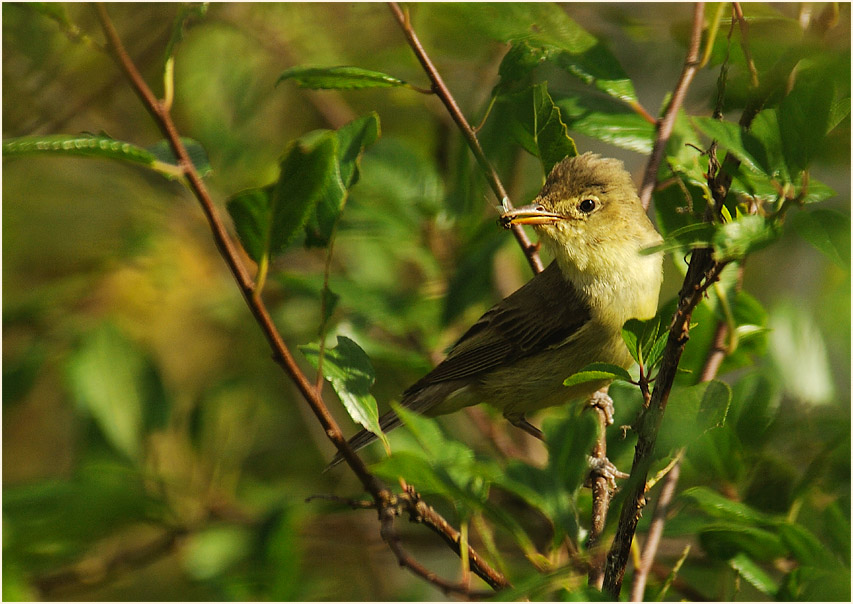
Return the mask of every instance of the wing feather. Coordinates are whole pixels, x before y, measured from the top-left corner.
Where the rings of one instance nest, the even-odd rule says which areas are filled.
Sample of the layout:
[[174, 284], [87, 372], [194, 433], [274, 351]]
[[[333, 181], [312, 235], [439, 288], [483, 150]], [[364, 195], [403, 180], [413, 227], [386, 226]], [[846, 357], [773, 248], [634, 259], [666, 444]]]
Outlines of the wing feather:
[[452, 380], [465, 379], [484, 375], [490, 371], [547, 349], [561, 345], [590, 319], [590, 310], [582, 296], [563, 276], [555, 261], [524, 286], [485, 313], [460, 339], [451, 349], [446, 359], [404, 393], [404, 399], [429, 385]]

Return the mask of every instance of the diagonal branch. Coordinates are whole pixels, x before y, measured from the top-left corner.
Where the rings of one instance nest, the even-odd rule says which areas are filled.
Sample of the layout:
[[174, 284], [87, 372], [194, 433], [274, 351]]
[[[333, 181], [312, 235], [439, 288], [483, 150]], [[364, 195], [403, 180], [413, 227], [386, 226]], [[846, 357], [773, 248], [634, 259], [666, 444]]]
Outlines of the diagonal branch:
[[[94, 7], [107, 40], [108, 50], [169, 143], [177, 159], [189, 187], [199, 202], [210, 226], [215, 243], [237, 283], [246, 303], [273, 351], [273, 357], [293, 381], [321, 424], [326, 434], [376, 503], [379, 512], [382, 536], [401, 563], [439, 587], [457, 593], [470, 593], [467, 587], [457, 589], [429, 572], [425, 574], [412, 564], [399, 545], [399, 540], [393, 527], [395, 496], [382, 482], [368, 471], [365, 465], [348, 444], [340, 428], [330, 413], [318, 391], [299, 368], [277, 329], [261, 297], [255, 294], [256, 288], [200, 176], [194, 166], [181, 140], [168, 108], [156, 98], [127, 53], [104, 5], [98, 2]], [[476, 556], [471, 559], [473, 572], [491, 578], [490, 585], [503, 587], [509, 585], [505, 578]], [[453, 538], [435, 520], [433, 528], [448, 540]], [[441, 518], [446, 527], [452, 527]]]
[[675, 120], [686, 95], [687, 90], [698, 68], [700, 62], [699, 51], [703, 28], [704, 18], [704, 2], [697, 2], [694, 6], [693, 21], [690, 42], [681, 75], [663, 117], [658, 122], [657, 132], [651, 155], [648, 162], [639, 194], [643, 207], [648, 210], [656, 183], [658, 170], [665, 150], [673, 129]]
[[[440, 99], [457, 125], [481, 168], [490, 187], [500, 202], [509, 210], [513, 207], [506, 191], [495, 170], [488, 161], [476, 135], [423, 47], [412, 26], [408, 14], [395, 2], [388, 2], [389, 8], [399, 24], [409, 44], [432, 84], [432, 90]], [[521, 247], [531, 267], [536, 274], [545, 269], [538, 254], [538, 246], [530, 241], [522, 227], [516, 224], [512, 229], [513, 234]]]

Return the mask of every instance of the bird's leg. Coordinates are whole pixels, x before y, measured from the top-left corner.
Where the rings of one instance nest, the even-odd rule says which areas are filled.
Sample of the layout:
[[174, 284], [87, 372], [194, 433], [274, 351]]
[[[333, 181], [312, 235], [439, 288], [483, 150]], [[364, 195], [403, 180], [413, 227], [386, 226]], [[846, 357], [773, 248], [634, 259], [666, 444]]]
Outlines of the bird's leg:
[[[616, 478], [629, 478], [628, 474], [620, 471], [606, 456], [603, 443], [596, 447], [593, 455], [589, 456], [590, 473], [584, 485], [591, 486], [596, 477], [603, 477], [612, 491], [616, 489]], [[592, 394], [587, 401], [589, 406], [600, 411], [601, 430], [614, 423], [614, 406], [611, 397], [602, 389]]]
[[530, 424], [523, 415], [508, 417], [505, 418], [513, 425], [523, 430], [532, 436], [540, 440], [544, 441], [544, 436], [541, 430]]

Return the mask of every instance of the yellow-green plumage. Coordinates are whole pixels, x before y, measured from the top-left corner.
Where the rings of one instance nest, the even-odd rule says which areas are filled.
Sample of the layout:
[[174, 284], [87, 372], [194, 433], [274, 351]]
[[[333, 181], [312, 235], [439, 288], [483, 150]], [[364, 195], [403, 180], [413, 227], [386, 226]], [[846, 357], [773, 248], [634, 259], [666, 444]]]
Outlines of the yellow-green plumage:
[[[631, 178], [620, 162], [589, 153], [566, 159], [554, 167], [532, 205], [514, 210], [502, 216], [503, 225], [531, 224], [556, 260], [521, 288], [487, 311], [454, 345], [443, 362], [404, 393], [400, 404], [426, 416], [443, 415], [474, 404], [485, 403], [499, 409], [512, 423], [523, 423], [525, 413], [588, 396], [608, 382], [591, 382], [568, 388], [561, 385], [565, 378], [593, 362], [611, 363], [627, 368], [632, 362], [621, 336], [621, 327], [630, 318], [650, 318], [656, 311], [662, 275], [662, 254], [640, 255], [640, 250], [662, 241], [643, 210]], [[357, 450], [375, 439], [374, 435], [364, 430], [349, 441]], [[399, 419], [391, 411], [380, 418], [380, 425], [386, 431], [399, 425]]]

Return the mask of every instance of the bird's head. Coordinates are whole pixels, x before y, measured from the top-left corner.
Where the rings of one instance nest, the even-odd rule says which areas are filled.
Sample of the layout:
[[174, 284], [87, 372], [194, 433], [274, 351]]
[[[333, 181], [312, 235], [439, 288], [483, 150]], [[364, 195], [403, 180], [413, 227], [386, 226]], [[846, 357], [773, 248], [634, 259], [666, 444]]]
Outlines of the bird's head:
[[595, 268], [599, 261], [607, 258], [611, 261], [629, 256], [635, 257], [640, 248], [657, 243], [660, 239], [643, 210], [630, 174], [625, 170], [621, 161], [602, 157], [592, 153], [585, 154], [565, 159], [554, 166], [539, 194], [532, 204], [507, 211], [500, 219], [505, 229], [517, 224], [531, 224], [557, 257], [567, 257], [572, 264], [583, 271], [587, 265]]

